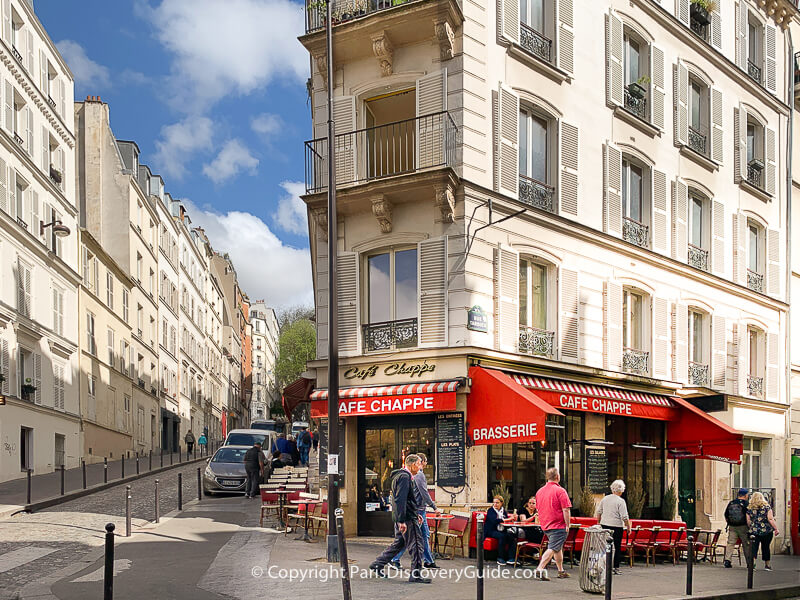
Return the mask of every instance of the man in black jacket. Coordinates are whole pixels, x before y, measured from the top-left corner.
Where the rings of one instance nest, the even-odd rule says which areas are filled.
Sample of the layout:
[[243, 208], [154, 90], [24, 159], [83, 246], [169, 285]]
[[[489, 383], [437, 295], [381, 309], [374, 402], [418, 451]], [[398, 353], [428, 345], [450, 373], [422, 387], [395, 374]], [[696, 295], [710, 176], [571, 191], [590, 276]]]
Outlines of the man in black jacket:
[[384, 576], [384, 566], [402, 549], [406, 547], [411, 558], [412, 568], [409, 582], [416, 583], [431, 583], [430, 579], [421, 577], [422, 558], [424, 546], [421, 528], [422, 517], [418, 513], [422, 504], [416, 492], [416, 486], [411, 479], [421, 468], [420, 456], [412, 453], [405, 458], [405, 468], [392, 471], [392, 488], [393, 518], [395, 526], [395, 537], [391, 545], [370, 565], [370, 569], [376, 571], [379, 575]]

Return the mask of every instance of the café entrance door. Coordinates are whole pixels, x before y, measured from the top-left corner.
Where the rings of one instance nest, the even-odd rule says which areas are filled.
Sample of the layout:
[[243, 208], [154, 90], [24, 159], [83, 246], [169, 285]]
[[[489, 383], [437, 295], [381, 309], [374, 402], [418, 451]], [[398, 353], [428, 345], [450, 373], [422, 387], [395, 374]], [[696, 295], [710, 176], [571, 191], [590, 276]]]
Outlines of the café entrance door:
[[391, 473], [396, 469], [402, 468], [406, 455], [421, 452], [427, 456], [428, 462], [425, 473], [429, 485], [433, 484], [434, 472], [434, 445], [435, 427], [433, 414], [390, 418], [384, 417], [359, 417], [358, 436], [358, 535], [373, 536], [393, 536], [391, 505]]

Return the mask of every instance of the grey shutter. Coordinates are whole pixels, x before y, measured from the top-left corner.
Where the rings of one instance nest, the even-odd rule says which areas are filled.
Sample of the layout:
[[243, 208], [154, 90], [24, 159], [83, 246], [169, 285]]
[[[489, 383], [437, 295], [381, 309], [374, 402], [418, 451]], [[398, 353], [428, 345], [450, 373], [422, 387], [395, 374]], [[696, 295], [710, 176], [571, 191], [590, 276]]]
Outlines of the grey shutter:
[[416, 155], [418, 168], [426, 168], [445, 164], [445, 129], [446, 115], [440, 114], [446, 110], [447, 92], [447, 69], [440, 71], [431, 73], [420, 78], [416, 82], [416, 115], [417, 137], [416, 142], [417, 148]]
[[652, 124], [663, 131], [665, 124], [665, 101], [666, 97], [665, 90], [665, 62], [664, 51], [655, 45], [651, 45], [651, 50], [650, 54], [651, 62], [651, 102], [652, 106], [651, 115]]
[[572, 74], [574, 70], [574, 9], [573, 0], [557, 0], [556, 48], [557, 52], [556, 56], [557, 66], [567, 73]]
[[494, 248], [494, 289], [495, 327], [495, 345], [498, 350], [509, 352], [517, 352], [519, 336], [519, 253], [509, 248]]
[[30, 27], [26, 27], [24, 34], [26, 43], [26, 68], [33, 81], [34, 78], [34, 40], [32, 32], [30, 31]]
[[718, 50], [722, 51], [722, 30], [721, 2], [716, 2], [714, 10], [711, 12], [710, 37], [712, 46]]
[[739, 394], [739, 380], [740, 361], [741, 335], [739, 323], [734, 322], [731, 327], [732, 333], [731, 341], [728, 347], [726, 374], [726, 391], [733, 394]]
[[54, 407], [60, 410], [65, 410], [64, 393], [64, 366], [60, 364], [54, 364]]
[[5, 161], [0, 157], [0, 210], [5, 213], [9, 213], [8, 204], [8, 179], [7, 181], [8, 172]]
[[678, 302], [673, 305], [673, 376], [676, 381], [684, 384], [688, 383], [688, 362], [689, 358], [688, 349], [688, 336], [689, 330], [688, 307], [686, 304]]
[[4, 40], [9, 47], [12, 45], [12, 25], [11, 4], [11, 0], [2, 0], [3, 24], [3, 28], [2, 32]]
[[769, 333], [766, 335], [767, 341], [766, 372], [766, 399], [776, 401], [780, 398], [779, 379], [779, 374], [780, 370], [779, 363], [779, 335], [774, 333]]
[[726, 342], [726, 322], [724, 317], [715, 315], [712, 318], [712, 354], [711, 377], [711, 385], [714, 389], [725, 390], [727, 349]]
[[766, 233], [766, 248], [767, 252], [766, 271], [766, 293], [774, 297], [781, 296], [781, 279], [782, 271], [780, 261], [780, 231], [775, 229], [768, 229]]
[[21, 258], [18, 258], [18, 311], [27, 317], [31, 318], [31, 273], [30, 268], [23, 262]]
[[10, 134], [15, 133], [14, 120], [14, 115], [13, 86], [10, 80], [6, 80], [4, 84], [5, 120], [5, 127]]
[[16, 172], [13, 168], [9, 167], [8, 171], [9, 175], [8, 188], [8, 213], [12, 219], [16, 218]]
[[50, 167], [49, 152], [49, 134], [46, 126], [42, 126], [41, 130], [42, 134], [41, 141], [42, 139], [41, 154], [41, 162], [42, 168], [45, 174], [49, 176], [50, 172], [49, 165]]
[[41, 93], [45, 96], [49, 96], [49, 92], [47, 84], [49, 80], [49, 76], [48, 71], [46, 54], [44, 50], [40, 48], [39, 55], [39, 70], [40, 80], [39, 84]]
[[675, 15], [681, 23], [688, 27], [690, 23], [690, 19], [689, 0], [675, 0]]
[[42, 367], [41, 354], [37, 353], [33, 353], [33, 384], [36, 388], [34, 394], [35, 404], [42, 404], [42, 396], [41, 392], [42, 378]]
[[25, 112], [25, 119], [26, 123], [25, 136], [25, 141], [26, 149], [30, 157], [34, 158], [34, 137], [33, 132], [34, 128], [33, 119], [33, 113], [30, 107], [26, 105]]
[[776, 69], [777, 41], [777, 28], [769, 22], [765, 24], [764, 33], [765, 50], [764, 53], [765, 60], [764, 61], [765, 72], [764, 77], [764, 83], [767, 90], [775, 95], [777, 90]]
[[606, 87], [607, 103], [612, 106], [621, 106], [624, 100], [623, 87], [624, 83], [623, 60], [623, 25], [621, 20], [614, 11], [610, 10], [606, 18]]
[[766, 180], [765, 191], [772, 196], [776, 196], [776, 187], [777, 183], [776, 176], [777, 169], [776, 162], [776, 158], [777, 154], [776, 149], [776, 130], [767, 127], [765, 130], [765, 158]]
[[748, 51], [747, 42], [748, 8], [745, 0], [739, 0], [736, 9], [735, 30], [736, 34], [735, 57], [735, 64], [741, 69], [747, 71], [747, 55]]
[[663, 254], [668, 255], [668, 223], [667, 178], [664, 172], [653, 169], [652, 173], [653, 179], [653, 184], [652, 188], [653, 192], [653, 250]]
[[675, 110], [674, 121], [674, 131], [676, 143], [680, 145], [688, 145], [689, 103], [689, 85], [688, 68], [683, 62], [679, 60], [675, 68], [674, 93], [674, 106]]
[[603, 307], [604, 311], [604, 368], [608, 370], [617, 371], [621, 370], [622, 366], [623, 343], [622, 334], [622, 286], [616, 282], [606, 281], [604, 287]]
[[358, 353], [358, 341], [359, 337], [358, 324], [358, 254], [347, 252], [338, 254], [337, 268], [338, 331], [339, 350], [344, 355], [350, 356]]
[[559, 210], [560, 214], [578, 217], [578, 175], [579, 153], [579, 132], [578, 127], [559, 120], [560, 138], [560, 174], [559, 189], [560, 203]]
[[738, 213], [733, 215], [734, 276], [734, 282], [742, 285], [746, 285], [747, 273], [746, 275], [747, 263], [746, 243], [747, 237], [747, 219], [745, 215]]
[[419, 347], [441, 346], [447, 344], [448, 323], [447, 304], [447, 237], [441, 237], [423, 241], [418, 244], [419, 266]]
[[666, 299], [657, 297], [653, 299], [653, 351], [652, 370], [655, 377], [664, 380], [669, 379], [671, 374], [671, 368], [669, 352], [670, 345], [669, 334], [669, 320], [670, 314], [668, 301]]
[[[66, 107], [66, 100], [67, 102], [66, 93], [66, 86], [63, 78], [59, 78], [58, 82], [59, 96], [59, 101], [60, 115], [65, 119]], [[70, 103], [72, 100], [70, 98]]]
[[335, 148], [336, 160], [336, 181], [340, 184], [354, 182], [357, 176], [357, 165], [356, 160], [357, 152], [355, 136], [347, 135], [356, 129], [356, 113], [355, 98], [351, 96], [342, 96], [333, 98], [333, 116], [336, 126]]
[[719, 164], [723, 164], [723, 110], [722, 93], [718, 88], [712, 87], [710, 91], [710, 105], [711, 125], [710, 138], [711, 149], [710, 156], [713, 161]]
[[513, 90], [501, 83], [498, 90], [496, 114], [496, 129], [495, 134], [496, 154], [495, 158], [496, 166], [495, 189], [517, 200], [519, 189], [519, 149], [518, 145], [519, 127], [519, 96]]
[[559, 273], [560, 293], [560, 321], [559, 326], [560, 340], [559, 345], [561, 361], [573, 363], [577, 363], [579, 359], [579, 295], [578, 272], [573, 270], [561, 269]]
[[10, 372], [10, 362], [9, 345], [7, 340], [3, 339], [0, 342], [0, 372], [3, 376], [3, 380], [1, 386], [3, 395], [8, 395], [9, 393], [11, 375]]
[[725, 252], [724, 233], [725, 229], [724, 216], [724, 203], [716, 201], [712, 201], [712, 246], [711, 250], [712, 254], [712, 269], [715, 275], [725, 275]]
[[616, 146], [607, 142], [604, 147], [604, 232], [620, 237], [622, 233], [622, 153]]
[[734, 109], [734, 179], [737, 184], [747, 177], [747, 112], [740, 103], [739, 107]]
[[520, 0], [498, 0], [499, 14], [499, 24], [498, 22], [500, 37], [512, 43], [519, 43], [520, 17]]
[[681, 178], [677, 178], [672, 185], [672, 257], [685, 265], [688, 261], [688, 186]]

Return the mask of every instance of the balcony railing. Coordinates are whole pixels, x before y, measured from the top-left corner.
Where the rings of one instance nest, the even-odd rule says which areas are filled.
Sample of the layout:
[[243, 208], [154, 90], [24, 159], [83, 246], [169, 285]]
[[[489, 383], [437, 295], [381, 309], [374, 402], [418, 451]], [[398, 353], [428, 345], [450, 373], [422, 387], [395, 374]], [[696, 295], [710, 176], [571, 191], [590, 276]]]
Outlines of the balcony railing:
[[800, 52], [796, 52], [794, 55], [794, 85], [797, 86], [800, 82]]
[[688, 380], [690, 385], [703, 386], [707, 386], [709, 383], [709, 365], [690, 361], [688, 364]]
[[[397, 122], [340, 134], [335, 137], [336, 173], [337, 185], [361, 183], [398, 175], [411, 173], [430, 168], [455, 165], [460, 133], [449, 113], [441, 112]], [[305, 142], [305, 167], [306, 193], [316, 193], [327, 189], [327, 138], [320, 138]]]
[[12, 45], [12, 55], [16, 58], [19, 63], [23, 63], [23, 58], [22, 56], [15, 46]]
[[689, 244], [688, 247], [688, 264], [693, 267], [705, 271], [709, 271], [709, 251], [705, 249]]
[[418, 324], [416, 318], [399, 320], [363, 325], [363, 333], [365, 349], [369, 351], [416, 347], [418, 342]]
[[751, 79], [755, 81], [760, 84], [762, 83], [762, 69], [751, 61], [749, 59], [747, 62], [747, 72]]
[[552, 59], [552, 41], [544, 36], [534, 29], [524, 23], [520, 23], [520, 46], [538, 58], [546, 62], [550, 63]]
[[647, 106], [647, 97], [639, 97], [632, 94], [627, 87], [624, 90], [624, 108], [628, 111], [644, 121], [648, 121]]
[[622, 362], [623, 370], [634, 373], [644, 375], [649, 374], [649, 352], [631, 348], [624, 348], [623, 351]]
[[764, 378], [750, 375], [747, 375], [747, 385], [748, 393], [750, 396], [762, 398], [763, 397], [764, 391]]
[[688, 129], [688, 144], [691, 149], [703, 155], [707, 155], [707, 138], [706, 134], [699, 131], [690, 126]]
[[21, 217], [17, 217], [17, 222], [20, 227], [26, 230], [28, 229], [28, 225]]
[[530, 177], [520, 174], [519, 179], [519, 200], [524, 203], [536, 208], [555, 213], [554, 196], [555, 198], [555, 188]]
[[15, 142], [21, 146], [25, 145], [24, 144], [24, 140], [23, 139], [18, 133], [14, 132], [13, 134], [13, 138]]
[[[411, 0], [333, 0], [331, 7], [332, 22], [334, 26], [380, 11], [400, 6]], [[306, 0], [307, 19], [306, 24], [306, 33], [310, 33], [324, 28], [326, 24], [326, 3], [322, 0]]]
[[709, 26], [693, 18], [690, 18], [690, 28], [696, 35], [702, 39], [707, 42], [709, 41]]
[[48, 103], [54, 110], [56, 107], [56, 102], [48, 94], [47, 99]]
[[762, 182], [763, 169], [758, 162], [752, 161], [747, 166], [747, 181], [752, 185], [760, 189], [763, 189]]
[[641, 247], [648, 247], [649, 243], [649, 227], [646, 225], [628, 217], [623, 217], [623, 239], [628, 242]]
[[555, 332], [543, 330], [531, 327], [520, 326], [519, 333], [519, 352], [532, 355], [550, 357], [554, 356], [555, 340]]
[[764, 275], [760, 273], [747, 269], [747, 287], [750, 289], [759, 293], [763, 293], [764, 289]]

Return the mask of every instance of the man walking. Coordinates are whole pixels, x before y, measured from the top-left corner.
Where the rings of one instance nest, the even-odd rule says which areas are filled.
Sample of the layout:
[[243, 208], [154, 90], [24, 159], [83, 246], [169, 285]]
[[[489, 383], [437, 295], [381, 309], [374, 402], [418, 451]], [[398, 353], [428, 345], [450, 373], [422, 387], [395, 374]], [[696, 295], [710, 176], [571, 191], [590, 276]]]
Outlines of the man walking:
[[384, 551], [368, 568], [385, 577], [384, 567], [401, 549], [408, 548], [412, 564], [412, 569], [409, 582], [414, 583], [431, 583], [431, 579], [421, 577], [422, 557], [424, 545], [422, 537], [421, 525], [423, 518], [418, 514], [420, 505], [415, 492], [415, 485], [412, 478], [419, 472], [421, 465], [420, 457], [415, 454], [409, 454], [405, 460], [405, 468], [393, 471], [391, 475], [392, 485], [393, 520], [395, 524], [395, 536], [393, 542]]
[[547, 470], [546, 475], [546, 483], [536, 494], [536, 503], [541, 527], [548, 540], [547, 550], [543, 554], [539, 564], [534, 573], [534, 578], [546, 581], [550, 580], [546, 569], [551, 559], [555, 560], [558, 570], [558, 578], [568, 578], [569, 574], [563, 569], [563, 546], [566, 540], [570, 522], [570, 515], [571, 503], [565, 489], [559, 485], [560, 477], [558, 469], [554, 467]]
[[256, 494], [260, 494], [260, 482], [263, 475], [265, 462], [260, 442], [255, 442], [252, 448], [248, 449], [244, 456], [244, 463], [247, 477], [246, 481], [245, 494], [245, 498], [254, 498]]
[[[425, 454], [421, 453], [416, 453], [420, 458], [420, 467], [418, 472], [412, 478], [416, 488], [417, 499], [419, 507], [417, 512], [422, 518], [421, 527], [421, 531], [424, 542], [423, 565], [426, 568], [440, 568], [436, 564], [430, 546], [430, 532], [426, 516], [426, 507], [429, 506], [434, 510], [436, 514], [441, 514], [441, 510], [437, 508], [429, 493], [424, 469], [427, 465], [427, 458]], [[400, 560], [405, 551], [403, 547], [392, 560], [391, 563], [395, 568], [400, 568]]]
[[312, 442], [310, 433], [306, 427], [303, 427], [297, 438], [297, 446], [300, 458], [299, 459], [299, 466], [308, 466], [309, 458], [309, 452]]
[[745, 555], [746, 559], [749, 560], [750, 552], [748, 535], [747, 512], [749, 502], [748, 497], [748, 490], [745, 488], [740, 488], [736, 499], [731, 500], [728, 504], [724, 512], [724, 516], [727, 524], [728, 533], [724, 556], [724, 560], [723, 564], [725, 568], [732, 568], [731, 558], [737, 541], [741, 542], [741, 550]]
[[195, 443], [195, 438], [190, 428], [184, 438], [187, 448], [187, 454], [191, 454]]

